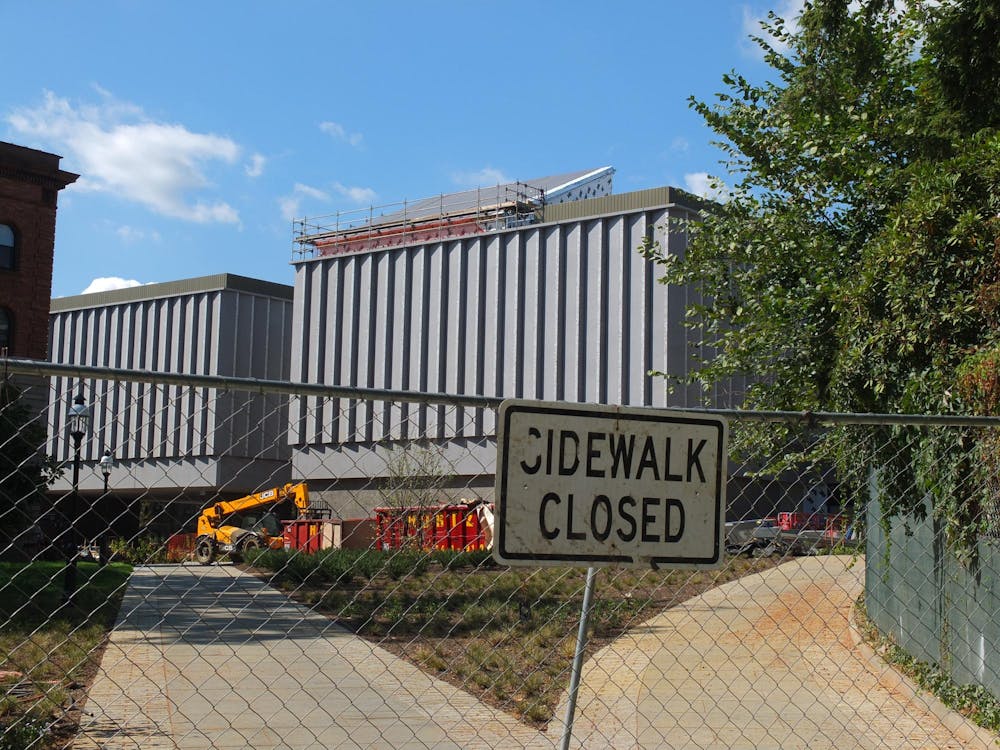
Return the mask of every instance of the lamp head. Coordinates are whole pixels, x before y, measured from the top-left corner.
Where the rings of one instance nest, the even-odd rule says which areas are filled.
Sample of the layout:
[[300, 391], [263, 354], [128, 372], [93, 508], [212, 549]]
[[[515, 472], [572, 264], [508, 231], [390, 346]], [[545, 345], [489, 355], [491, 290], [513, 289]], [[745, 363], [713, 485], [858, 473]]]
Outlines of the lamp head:
[[73, 438], [75, 446], [78, 447], [81, 440], [86, 435], [90, 420], [90, 411], [86, 405], [82, 394], [78, 394], [74, 399], [73, 404], [69, 409], [68, 418], [69, 435]]
[[114, 459], [110, 451], [107, 448], [99, 462], [102, 473], [107, 478], [110, 474], [114, 463]]

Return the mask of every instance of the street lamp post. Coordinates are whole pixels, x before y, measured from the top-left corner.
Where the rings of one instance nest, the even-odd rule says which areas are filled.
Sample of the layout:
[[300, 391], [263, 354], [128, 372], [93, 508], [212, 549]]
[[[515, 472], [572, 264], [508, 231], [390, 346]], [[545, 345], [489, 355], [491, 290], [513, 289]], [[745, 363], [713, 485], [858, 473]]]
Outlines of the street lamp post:
[[[110, 450], [106, 449], [100, 461], [100, 466], [104, 481], [103, 492], [101, 499], [101, 504], [106, 506], [109, 480], [114, 461], [113, 457]], [[109, 559], [108, 550], [107, 529], [99, 530], [99, 561], [102, 566], [107, 565]], [[99, 528], [102, 523], [103, 513], [97, 512], [97, 522]]]
[[76, 566], [78, 550], [78, 534], [77, 525], [79, 518], [79, 477], [81, 457], [80, 452], [82, 439], [86, 435], [90, 420], [90, 413], [80, 392], [75, 398], [68, 414], [68, 432], [73, 442], [73, 477], [72, 484], [73, 490], [70, 523], [66, 545], [66, 562], [63, 599], [67, 603], [76, 591], [77, 571]]

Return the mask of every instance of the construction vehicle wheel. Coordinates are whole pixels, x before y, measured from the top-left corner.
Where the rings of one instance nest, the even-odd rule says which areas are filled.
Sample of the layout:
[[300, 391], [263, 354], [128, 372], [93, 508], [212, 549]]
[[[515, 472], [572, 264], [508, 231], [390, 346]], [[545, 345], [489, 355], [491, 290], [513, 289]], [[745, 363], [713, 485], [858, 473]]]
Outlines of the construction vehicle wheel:
[[256, 550], [262, 548], [261, 540], [255, 537], [250, 537], [243, 542], [240, 546], [241, 552], [244, 553], [250, 550]]
[[195, 559], [200, 563], [204, 565], [209, 565], [215, 560], [215, 547], [213, 541], [205, 536], [197, 540], [195, 551]]

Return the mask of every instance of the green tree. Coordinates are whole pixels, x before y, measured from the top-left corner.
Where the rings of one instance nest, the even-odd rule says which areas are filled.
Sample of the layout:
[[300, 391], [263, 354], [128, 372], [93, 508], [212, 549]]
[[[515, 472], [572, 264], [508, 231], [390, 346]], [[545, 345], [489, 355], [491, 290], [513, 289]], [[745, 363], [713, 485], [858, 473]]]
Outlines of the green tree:
[[[722, 78], [728, 88], [712, 102], [691, 102], [722, 140], [730, 196], [693, 225], [685, 257], [668, 256], [657, 246], [646, 246], [645, 253], [663, 264], [665, 283], [699, 285], [708, 301], [688, 311], [716, 352], [692, 376], [706, 385], [738, 373], [756, 376], [745, 405], [756, 408], [909, 413], [984, 412], [1000, 389], [981, 375], [1000, 349], [1000, 65], [1000, 20], [994, 1], [964, 0], [934, 4], [869, 0], [857, 7], [844, 0], [820, 0], [806, 6], [795, 27], [772, 15], [759, 42], [775, 80], [756, 85], [734, 71]], [[955, 492], [955, 456], [968, 452], [970, 436], [954, 434], [951, 444], [900, 438], [891, 449], [918, 469], [900, 475], [915, 483], [921, 465], [942, 467], [926, 485], [941, 497], [954, 531], [966, 533], [977, 506]], [[889, 514], [918, 512], [920, 493], [896, 491]]]

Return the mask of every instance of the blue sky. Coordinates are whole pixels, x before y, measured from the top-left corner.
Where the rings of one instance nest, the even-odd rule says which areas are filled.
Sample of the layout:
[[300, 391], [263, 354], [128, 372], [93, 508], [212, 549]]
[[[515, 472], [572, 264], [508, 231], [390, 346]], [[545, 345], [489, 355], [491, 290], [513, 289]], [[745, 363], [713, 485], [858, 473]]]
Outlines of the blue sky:
[[802, 4], [794, 0], [602, 2], [388, 2], [117, 0], [23, 2], [1, 0], [0, 21], [9, 68], [0, 95], [0, 139], [61, 154], [63, 168], [83, 175], [59, 199], [53, 296], [226, 272], [291, 284], [292, 219], [403, 201], [472, 187], [603, 166], [615, 166], [615, 193], [669, 184], [702, 193], [705, 173], [720, 174], [720, 152], [709, 145], [713, 136], [686, 104], [689, 94], [706, 99], [722, 89], [721, 76], [733, 67], [757, 80], [768, 74], [748, 36], [770, 7], [786, 15]]

